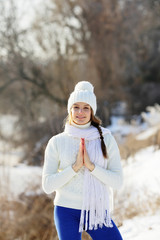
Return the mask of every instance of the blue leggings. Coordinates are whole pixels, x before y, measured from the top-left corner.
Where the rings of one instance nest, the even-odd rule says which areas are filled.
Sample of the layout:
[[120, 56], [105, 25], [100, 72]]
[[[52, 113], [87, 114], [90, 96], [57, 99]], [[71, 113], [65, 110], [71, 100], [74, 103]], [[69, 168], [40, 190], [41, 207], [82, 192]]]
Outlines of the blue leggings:
[[[79, 232], [79, 225], [81, 210], [63, 207], [59, 206], [55, 206], [54, 209], [54, 219], [59, 239], [60, 240], [81, 240], [82, 233]], [[87, 230], [86, 232], [91, 236], [93, 240], [123, 240], [121, 234], [112, 219], [113, 226], [112, 228], [108, 228], [105, 226], [96, 230]]]

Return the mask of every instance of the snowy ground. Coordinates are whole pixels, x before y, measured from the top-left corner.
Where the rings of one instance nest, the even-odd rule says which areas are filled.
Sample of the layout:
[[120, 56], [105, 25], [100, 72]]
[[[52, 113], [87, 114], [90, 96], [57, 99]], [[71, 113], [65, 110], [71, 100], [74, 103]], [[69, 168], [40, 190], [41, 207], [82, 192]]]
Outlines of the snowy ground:
[[42, 192], [41, 185], [41, 181], [42, 169], [41, 167], [37, 167], [27, 166], [23, 164], [19, 164], [16, 166], [0, 166], [0, 180], [1, 184], [0, 185], [1, 191], [1, 195], [7, 195], [9, 199], [16, 199], [20, 194], [24, 192], [30, 194], [37, 194], [41, 192]]
[[160, 238], [160, 214], [159, 214], [152, 216], [140, 217], [136, 217], [130, 220], [127, 220], [123, 222], [123, 226], [119, 228], [120, 231], [123, 237], [123, 240], [151, 240], [151, 239], [155, 240], [159, 240]]
[[[157, 194], [155, 193], [160, 193], [160, 149], [156, 149], [155, 147], [151, 146], [150, 146], [136, 153], [134, 157], [128, 157], [127, 162], [124, 167], [124, 183], [122, 188], [121, 191], [126, 191], [126, 189], [132, 189], [132, 193], [134, 191], [138, 194], [142, 193], [142, 189], [145, 189], [147, 195], [147, 192]], [[132, 194], [131, 197], [133, 197]]]
[[[146, 212], [144, 215], [140, 215], [128, 220], [124, 220], [122, 225], [119, 229], [122, 234], [124, 240], [152, 240], [150, 239], [159, 240], [160, 238], [160, 206], [155, 206], [154, 213], [153, 213], [151, 204], [153, 199], [157, 197], [160, 199], [160, 192], [159, 188], [160, 184], [160, 176], [159, 172], [160, 166], [160, 149], [152, 146], [150, 146], [136, 153], [136, 155], [127, 159], [127, 161], [123, 162], [124, 182], [123, 186], [117, 195], [121, 198], [124, 204], [124, 210], [131, 206], [141, 206], [146, 208]], [[42, 192], [41, 185], [41, 179], [42, 167], [33, 167], [18, 163], [20, 155], [22, 154], [21, 150], [15, 151], [16, 150], [5, 151], [5, 143], [1, 141], [0, 144], [0, 184], [1, 194], [7, 194], [9, 199], [10, 197], [15, 198], [23, 192], [27, 192], [29, 194], [35, 193], [34, 185], [38, 189], [36, 193]], [[135, 133], [139, 139], [144, 139], [151, 135], [157, 131], [156, 124], [160, 122], [160, 114], [156, 114], [156, 119], [152, 115], [156, 112], [151, 109], [151, 113], [154, 121], [153, 125], [152, 123], [150, 115], [145, 114], [146, 122], [142, 125], [137, 125], [137, 123], [131, 126], [125, 123], [122, 119], [114, 118], [112, 127], [110, 126], [111, 131], [120, 135], [126, 135], [131, 132]], [[2, 123], [7, 121], [3, 120], [0, 121], [0, 127], [2, 127]], [[147, 119], [149, 119], [148, 124]]]
[[118, 191], [118, 195], [123, 203], [124, 210], [124, 214], [131, 208], [136, 209], [137, 206], [137, 212], [143, 213], [147, 216], [138, 216], [133, 218], [129, 220], [125, 220], [122, 227], [120, 227], [120, 231], [125, 240], [148, 240], [152, 239], [156, 240], [160, 239], [160, 205], [156, 204], [156, 199], [160, 198], [160, 175], [159, 171], [160, 167], [160, 150], [156, 150], [153, 146], [143, 149], [136, 154], [134, 158], [130, 158], [125, 166], [123, 166], [124, 178], [124, 183], [122, 188]]

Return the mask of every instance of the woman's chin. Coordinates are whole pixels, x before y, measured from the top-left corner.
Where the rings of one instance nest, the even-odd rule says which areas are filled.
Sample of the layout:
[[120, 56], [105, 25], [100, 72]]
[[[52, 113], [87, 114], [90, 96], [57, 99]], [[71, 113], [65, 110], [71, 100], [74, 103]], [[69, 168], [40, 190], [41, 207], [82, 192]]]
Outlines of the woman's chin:
[[81, 125], [83, 125], [87, 123], [86, 119], [77, 119], [73, 121], [76, 122], [74, 123]]

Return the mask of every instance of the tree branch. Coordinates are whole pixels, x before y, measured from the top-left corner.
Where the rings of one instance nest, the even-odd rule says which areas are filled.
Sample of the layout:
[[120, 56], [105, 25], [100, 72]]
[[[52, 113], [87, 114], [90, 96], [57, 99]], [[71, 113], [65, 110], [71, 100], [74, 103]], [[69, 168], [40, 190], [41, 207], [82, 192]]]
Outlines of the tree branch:
[[16, 81], [18, 80], [16, 79], [10, 79], [9, 81], [4, 84], [5, 85], [0, 86], [0, 93], [2, 93], [5, 89]]

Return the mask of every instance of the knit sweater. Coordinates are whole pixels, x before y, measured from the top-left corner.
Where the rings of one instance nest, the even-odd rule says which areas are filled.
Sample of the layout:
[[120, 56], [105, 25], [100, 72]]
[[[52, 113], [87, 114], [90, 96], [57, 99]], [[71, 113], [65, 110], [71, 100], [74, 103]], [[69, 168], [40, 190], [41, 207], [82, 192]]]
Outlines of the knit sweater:
[[[82, 167], [78, 172], [73, 171], [72, 165], [76, 160], [77, 155], [79, 148], [80, 140], [69, 135], [65, 132], [63, 132], [53, 137], [49, 140], [45, 151], [44, 168], [43, 166], [42, 180], [42, 187], [45, 193], [49, 194], [56, 191], [56, 195], [54, 200], [54, 204], [60, 206], [77, 209], [81, 209], [82, 207], [84, 168], [86, 167]], [[114, 138], [111, 134], [104, 135], [104, 141], [106, 146], [108, 157], [107, 170], [97, 165], [91, 173], [94, 176], [109, 187], [116, 189], [120, 188], [122, 181], [122, 170], [121, 166], [119, 150], [116, 142]], [[86, 147], [87, 148], [88, 141], [85, 141]], [[85, 125], [84, 127], [89, 127], [89, 125]]]

